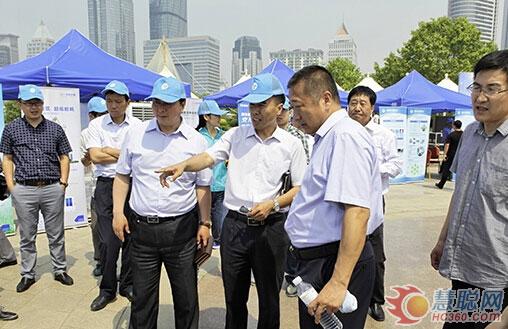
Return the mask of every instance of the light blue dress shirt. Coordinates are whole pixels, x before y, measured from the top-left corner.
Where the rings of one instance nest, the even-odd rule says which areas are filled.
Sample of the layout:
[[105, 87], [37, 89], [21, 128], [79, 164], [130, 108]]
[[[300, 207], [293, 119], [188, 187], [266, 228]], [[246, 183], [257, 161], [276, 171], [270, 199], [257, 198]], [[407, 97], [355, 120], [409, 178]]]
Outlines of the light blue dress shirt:
[[[213, 167], [213, 178], [211, 188], [211, 192], [219, 192], [225, 190], [225, 185], [227, 173], [227, 169], [224, 160]], [[209, 147], [215, 144], [223, 135], [224, 131], [218, 128], [217, 128], [217, 133], [215, 138], [210, 135], [206, 127], [202, 127], [199, 131], [206, 139]]]
[[372, 233], [381, 223], [383, 219], [382, 210], [382, 192], [378, 161], [376, 155], [376, 150], [371, 137], [365, 128], [350, 118], [343, 109], [331, 114], [315, 134], [315, 142], [310, 162], [302, 183], [301, 189], [295, 198], [291, 206], [285, 228], [293, 245], [298, 248], [312, 247], [336, 241], [341, 240], [342, 227], [345, 204], [369, 208], [371, 213], [367, 230], [367, 234]]
[[155, 118], [138, 126], [134, 127], [127, 133], [116, 168], [117, 173], [125, 175], [132, 175], [132, 190], [129, 205], [138, 214], [142, 216], [151, 216], [156, 215], [162, 217], [177, 216], [187, 213], [195, 207], [197, 201], [195, 187], [200, 186], [210, 186], [212, 175], [211, 169], [207, 169], [197, 172], [186, 172], [174, 182], [170, 183], [170, 188], [163, 188], [159, 181], [159, 174], [155, 173], [157, 169], [180, 162], [205, 151], [207, 147], [207, 143], [204, 137], [194, 129], [182, 121], [181, 125], [175, 132], [168, 134], [161, 132]]

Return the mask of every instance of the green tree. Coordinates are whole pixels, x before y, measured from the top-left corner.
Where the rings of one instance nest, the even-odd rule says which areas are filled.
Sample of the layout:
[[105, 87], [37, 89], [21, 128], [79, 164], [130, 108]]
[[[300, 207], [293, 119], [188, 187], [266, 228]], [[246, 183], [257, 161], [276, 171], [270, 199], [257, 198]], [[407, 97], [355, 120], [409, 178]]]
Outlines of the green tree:
[[6, 125], [15, 119], [20, 117], [21, 116], [21, 112], [18, 104], [17, 101], [5, 101], [4, 104], [4, 120]]
[[390, 86], [402, 78], [407, 73], [413, 70], [417, 70], [432, 82], [437, 83], [444, 78], [448, 72], [449, 78], [457, 82], [459, 72], [465, 72], [472, 71], [474, 64], [484, 55], [497, 49], [494, 42], [484, 42], [480, 40], [480, 33], [476, 26], [468, 22], [466, 18], [460, 18], [452, 19], [445, 16], [425, 22], [420, 22], [418, 28], [411, 32], [411, 38], [395, 53], [391, 53], [385, 58], [383, 67], [375, 62], [373, 78], [383, 86]]
[[352, 89], [356, 84], [360, 82], [363, 76], [358, 67], [349, 60], [342, 58], [337, 58], [330, 61], [326, 67], [330, 72], [335, 80], [340, 86], [346, 90]]

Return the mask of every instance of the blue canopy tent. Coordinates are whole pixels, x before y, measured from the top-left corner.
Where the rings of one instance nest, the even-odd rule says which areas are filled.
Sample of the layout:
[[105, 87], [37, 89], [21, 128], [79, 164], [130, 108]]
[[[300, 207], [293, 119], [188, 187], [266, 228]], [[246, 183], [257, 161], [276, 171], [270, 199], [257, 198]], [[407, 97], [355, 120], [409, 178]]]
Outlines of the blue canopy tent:
[[[245, 96], [250, 92], [252, 83], [252, 78], [231, 87], [220, 92], [204, 97], [204, 99], [216, 101], [220, 107], [227, 107], [236, 108], [238, 100], [239, 100]], [[279, 60], [275, 59], [259, 73], [271, 73], [279, 79], [287, 95], [287, 83], [294, 73], [294, 71]]]
[[376, 106], [397, 106], [420, 107], [432, 108], [433, 113], [438, 112], [451, 111], [460, 108], [471, 108], [471, 101], [469, 97], [465, 95], [437, 86], [428, 80], [414, 69], [413, 71], [393, 85], [377, 93], [377, 97]]
[[[18, 95], [18, 85], [31, 84], [45, 86], [80, 88], [80, 102], [86, 102], [93, 96], [98, 93], [112, 80], [121, 80], [128, 86], [132, 100], [141, 100], [150, 95], [153, 83], [162, 76], [111, 55], [100, 49], [77, 30], [73, 29], [46, 51], [36, 56], [0, 69], [0, 84], [2, 84], [4, 99], [16, 99]], [[187, 95], [190, 98], [190, 84], [185, 84]]]

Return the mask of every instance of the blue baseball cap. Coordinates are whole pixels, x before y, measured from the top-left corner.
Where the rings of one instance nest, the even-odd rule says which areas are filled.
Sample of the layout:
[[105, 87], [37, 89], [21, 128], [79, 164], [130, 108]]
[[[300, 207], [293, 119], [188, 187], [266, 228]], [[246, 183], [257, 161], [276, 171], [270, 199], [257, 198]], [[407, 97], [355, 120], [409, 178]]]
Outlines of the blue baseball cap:
[[219, 106], [218, 105], [215, 101], [211, 100], [204, 100], [200, 105], [198, 109], [198, 115], [202, 115], [211, 114], [221, 116], [227, 113], [227, 111], [220, 110]]
[[290, 110], [291, 106], [288, 98], [287, 96], [285, 99], [285, 101], [283, 105], [283, 109], [286, 110]]
[[44, 101], [44, 98], [42, 93], [39, 87], [35, 85], [31, 84], [26, 84], [28, 85], [21, 85], [19, 86], [19, 90], [18, 99], [25, 101], [33, 99], [38, 99]]
[[277, 77], [272, 74], [268, 73], [265, 73], [254, 76], [252, 85], [250, 93], [239, 101], [241, 102], [254, 103], [254, 104], [263, 102], [272, 97], [278, 95], [284, 95], [284, 90], [280, 82]]
[[159, 79], [154, 83], [151, 95], [144, 100], [158, 99], [166, 103], [174, 103], [181, 99], [186, 99], [186, 93], [183, 84], [179, 81], [171, 77], [164, 77]]
[[95, 96], [90, 99], [87, 105], [88, 110], [89, 114], [90, 112], [105, 113], [107, 110], [106, 106], [106, 102], [103, 98]]
[[128, 97], [130, 97], [128, 87], [122, 82], [117, 80], [113, 80], [109, 82], [101, 93], [105, 96], [108, 91], [111, 91], [115, 93], [120, 95], [124, 95]]

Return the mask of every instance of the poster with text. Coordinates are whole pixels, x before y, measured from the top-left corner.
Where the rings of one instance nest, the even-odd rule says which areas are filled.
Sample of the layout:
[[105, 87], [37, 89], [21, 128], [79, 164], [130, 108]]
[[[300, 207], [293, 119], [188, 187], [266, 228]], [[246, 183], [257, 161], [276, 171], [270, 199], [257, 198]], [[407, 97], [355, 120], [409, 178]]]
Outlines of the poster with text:
[[[14, 222], [13, 210], [12, 207], [11, 199], [10, 197], [5, 200], [0, 201], [0, 229], [4, 231], [7, 234], [15, 233], [16, 229]], [[4, 107], [2, 90], [2, 86], [0, 83], [0, 137], [2, 133], [4, 128], [4, 113], [3, 109]]]
[[203, 101], [200, 99], [199, 99], [190, 98], [186, 99], [186, 104], [184, 109], [182, 113], [183, 120], [189, 125], [194, 128], [198, 127], [199, 121], [198, 110], [200, 105]]
[[474, 115], [473, 110], [471, 109], [456, 109], [455, 112], [455, 120], [459, 120], [463, 123], [462, 124], [461, 130], [465, 130], [466, 127], [471, 123], [476, 121]]
[[[404, 159], [405, 155], [406, 145], [407, 111], [407, 107], [380, 107], [379, 111], [380, 117], [380, 124], [389, 129], [395, 134], [396, 138], [397, 152], [400, 159]], [[395, 184], [404, 182], [406, 174], [404, 165], [402, 172], [397, 177], [389, 179], [391, 184]]]
[[[68, 184], [65, 195], [64, 206], [64, 224], [65, 228], [86, 225], [88, 224], [86, 213], [87, 213], [84, 178], [84, 170], [80, 160], [81, 108], [79, 100], [79, 89], [71, 88], [65, 88], [43, 87], [42, 90], [44, 97], [44, 109], [43, 114], [46, 119], [53, 121], [59, 124], [64, 130], [72, 148], [72, 152], [69, 155], [71, 160]], [[38, 229], [44, 231], [44, 224], [42, 218], [42, 214], [40, 214]]]
[[405, 169], [406, 182], [410, 182], [423, 181], [425, 177], [426, 165], [426, 159], [428, 146], [431, 112], [431, 108], [408, 108], [407, 113], [408, 113], [407, 126], [406, 148], [405, 156], [403, 160]]
[[238, 126], [251, 126], [252, 124], [249, 109], [249, 104], [244, 102], [242, 102], [238, 104], [237, 115], [238, 122]]

